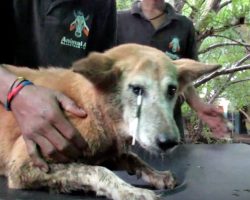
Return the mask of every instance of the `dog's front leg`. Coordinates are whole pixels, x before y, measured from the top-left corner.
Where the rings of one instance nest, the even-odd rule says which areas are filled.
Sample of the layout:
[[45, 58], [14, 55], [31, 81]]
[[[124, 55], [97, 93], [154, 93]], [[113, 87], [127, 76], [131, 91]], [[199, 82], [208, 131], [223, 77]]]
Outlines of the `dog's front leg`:
[[[99, 166], [92, 166], [81, 164], [74, 163], [70, 164], [56, 164], [50, 165], [50, 169], [51, 169], [49, 173], [45, 173], [38, 169], [28, 165], [22, 167], [19, 172], [14, 174], [10, 172], [9, 177], [9, 183], [12, 182], [12, 188], [25, 188], [30, 189], [34, 188], [47, 187], [60, 192], [68, 192], [76, 190], [94, 191], [99, 196], [104, 196], [116, 200], [158, 200], [159, 198], [153, 191], [145, 189], [135, 187], [125, 182], [121, 179], [115, 174], [107, 168]], [[18, 182], [18, 186], [13, 185]]]
[[142, 160], [135, 154], [131, 152], [127, 153], [125, 153], [120, 156], [118, 161], [119, 165], [118, 167], [125, 170], [130, 174], [136, 174], [138, 178], [141, 178], [155, 187], [159, 189], [168, 188], [174, 188], [176, 185], [176, 181], [171, 172], [169, 171], [158, 171], [149, 166], [149, 165]]

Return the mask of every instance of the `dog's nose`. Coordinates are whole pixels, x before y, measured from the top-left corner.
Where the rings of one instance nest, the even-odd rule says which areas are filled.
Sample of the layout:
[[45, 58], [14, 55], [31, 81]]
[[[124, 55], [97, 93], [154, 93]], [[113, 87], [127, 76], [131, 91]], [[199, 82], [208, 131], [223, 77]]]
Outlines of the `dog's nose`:
[[168, 134], [164, 133], [161, 134], [160, 133], [156, 139], [157, 145], [158, 145], [160, 149], [164, 151], [173, 147], [177, 145], [178, 144], [177, 140], [173, 138], [168, 136]]

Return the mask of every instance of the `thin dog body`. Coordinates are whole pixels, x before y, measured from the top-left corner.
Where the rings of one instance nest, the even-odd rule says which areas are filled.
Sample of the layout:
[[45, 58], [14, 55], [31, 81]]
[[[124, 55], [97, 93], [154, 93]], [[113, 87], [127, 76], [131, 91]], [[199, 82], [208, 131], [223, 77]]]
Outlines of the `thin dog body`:
[[[32, 189], [46, 187], [62, 192], [68, 192], [76, 190], [94, 191], [98, 195], [117, 200], [136, 199], [156, 200], [160, 198], [151, 190], [135, 187], [125, 182], [111, 171], [100, 164], [105, 161], [111, 161], [116, 164], [117, 168], [127, 171], [131, 174], [135, 174], [156, 188], [173, 188], [176, 184], [171, 172], [167, 171], [160, 172], [152, 168], [128, 150], [132, 137], [144, 148], [153, 153], [161, 153], [172, 147], [179, 142], [180, 138], [173, 116], [173, 110], [178, 94], [182, 92], [188, 84], [199, 77], [216, 69], [218, 65], [208, 65], [186, 59], [172, 61], [162, 52], [153, 48], [134, 44], [129, 44], [116, 47], [103, 53], [92, 53], [86, 58], [75, 62], [71, 69], [50, 68], [35, 70], [27, 68], [20, 68], [8, 65], [1, 65], [16, 75], [22, 76], [36, 84], [60, 91], [75, 101], [79, 106], [83, 106], [88, 114], [88, 118], [80, 119], [66, 112], [66, 116], [79, 131], [88, 144], [88, 149], [82, 153], [82, 157], [79, 162], [64, 164], [57, 164], [50, 161], [50, 171], [46, 173], [33, 166], [19, 128], [11, 112], [6, 111], [0, 104], [0, 174], [7, 177], [9, 187], [19, 189]], [[135, 123], [138, 109], [137, 100], [140, 91], [142, 98], [138, 127]]]

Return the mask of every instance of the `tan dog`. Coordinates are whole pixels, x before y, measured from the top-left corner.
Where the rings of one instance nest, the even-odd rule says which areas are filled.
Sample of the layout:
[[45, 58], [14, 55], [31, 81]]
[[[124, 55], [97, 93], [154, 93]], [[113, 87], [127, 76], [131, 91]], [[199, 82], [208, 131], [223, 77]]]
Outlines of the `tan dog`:
[[[0, 173], [8, 177], [8, 187], [13, 188], [31, 188], [48, 187], [64, 192], [75, 190], [90, 190], [95, 191], [97, 195], [103, 195], [109, 198], [120, 200], [127, 199], [138, 199], [154, 200], [159, 198], [153, 191], [134, 187], [123, 181], [111, 171], [99, 165], [104, 161], [112, 160], [118, 167], [138, 176], [157, 188], [171, 188], [175, 187], [175, 181], [169, 171], [160, 172], [151, 168], [136, 156], [128, 151], [128, 147], [131, 143], [132, 136], [145, 149], [154, 153], [161, 153], [177, 144], [180, 139], [179, 133], [173, 118], [173, 110], [177, 96], [188, 83], [202, 75], [216, 69], [218, 65], [207, 65], [187, 59], [172, 61], [162, 52], [153, 48], [133, 44], [129, 44], [114, 48], [104, 53], [92, 53], [88, 58], [80, 60], [72, 66], [72, 70], [54, 68], [35, 70], [6, 65], [2, 66], [19, 76], [23, 76], [35, 84], [61, 91], [75, 101], [80, 106], [84, 106], [89, 116], [85, 119], [80, 119], [66, 113], [69, 119], [81, 133], [82, 137], [87, 141], [89, 149], [83, 155], [81, 162], [66, 164], [50, 164], [50, 172], [46, 173], [33, 166], [26, 150], [25, 144], [12, 113], [7, 111], [0, 104]], [[141, 93], [142, 101], [139, 118], [139, 127], [135, 122], [138, 112], [137, 98]]]

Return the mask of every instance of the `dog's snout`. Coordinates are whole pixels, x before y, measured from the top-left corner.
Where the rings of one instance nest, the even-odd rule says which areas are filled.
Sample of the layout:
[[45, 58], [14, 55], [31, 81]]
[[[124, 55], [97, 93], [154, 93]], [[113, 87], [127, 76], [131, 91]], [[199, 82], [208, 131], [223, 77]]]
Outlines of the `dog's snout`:
[[161, 134], [160, 133], [156, 139], [157, 144], [160, 149], [164, 151], [173, 147], [177, 145], [178, 143], [176, 139], [172, 137], [169, 137], [168, 134], [164, 133]]

